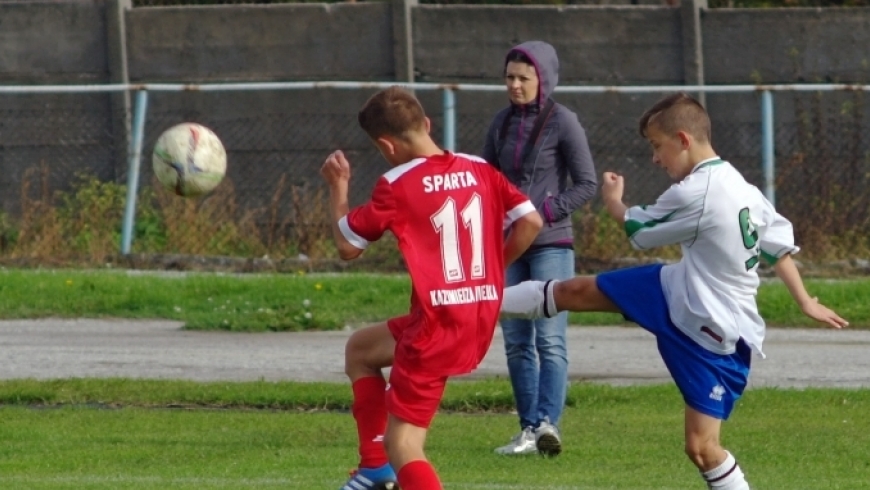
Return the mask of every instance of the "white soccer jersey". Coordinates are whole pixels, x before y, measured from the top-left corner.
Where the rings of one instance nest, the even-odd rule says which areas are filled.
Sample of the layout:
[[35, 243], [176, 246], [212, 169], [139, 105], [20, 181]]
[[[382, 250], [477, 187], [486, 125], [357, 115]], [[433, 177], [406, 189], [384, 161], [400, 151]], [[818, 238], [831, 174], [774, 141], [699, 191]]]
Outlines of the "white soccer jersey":
[[791, 223], [776, 212], [772, 204], [729, 163], [717, 157], [700, 162], [689, 176], [672, 186], [660, 196], [654, 205], [630, 207], [626, 213], [625, 229], [633, 246], [639, 250], [677, 243], [681, 246], [683, 257], [678, 263], [665, 266], [661, 273], [661, 281], [672, 321], [679, 329], [704, 348], [719, 354], [732, 354], [740, 337], [761, 355], [766, 326], [758, 313], [756, 298], [759, 281], [757, 270], [759, 259], [763, 258], [772, 263], [785, 254], [797, 252]]

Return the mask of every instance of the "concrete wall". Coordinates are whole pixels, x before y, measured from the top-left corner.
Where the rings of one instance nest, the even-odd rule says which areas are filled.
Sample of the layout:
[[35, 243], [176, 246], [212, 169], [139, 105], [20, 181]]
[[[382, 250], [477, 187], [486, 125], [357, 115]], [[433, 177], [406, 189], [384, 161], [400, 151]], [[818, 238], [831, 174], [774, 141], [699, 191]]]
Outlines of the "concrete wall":
[[136, 8], [127, 13], [129, 47], [130, 79], [136, 81], [297, 80], [391, 80], [394, 74], [393, 43], [390, 2], [375, 3], [184, 7], [162, 8]]
[[[389, 80], [395, 78], [394, 42], [391, 3], [244, 5], [129, 9], [125, 16], [131, 81], [328, 80]], [[499, 76], [501, 58], [511, 45], [532, 38], [549, 39], [561, 55], [563, 84], [629, 84], [680, 83], [684, 81], [680, 14], [677, 8], [650, 6], [515, 6], [423, 5], [413, 8], [413, 48], [418, 81], [489, 81]], [[707, 83], [866, 82], [870, 71], [870, 9], [864, 8], [792, 9], [715, 9], [702, 12], [703, 46]], [[0, 80], [4, 83], [84, 83], [105, 81], [108, 73], [105, 0], [64, 2], [0, 2]]]
[[93, 83], [105, 80], [108, 68], [106, 54], [106, 30], [104, 8], [91, 2], [35, 3], [20, 2], [16, 3], [0, 4], [0, 82], [5, 84], [16, 83]]
[[705, 12], [703, 16], [705, 70], [708, 84], [757, 83], [838, 83], [843, 82], [868, 83], [870, 76], [870, 8], [830, 8], [822, 9], [797, 8], [793, 9], [719, 9]]
[[650, 84], [683, 83], [683, 69], [679, 9], [664, 7], [598, 7], [576, 6], [554, 7], [534, 6], [439, 6], [425, 5], [414, 10], [414, 55], [419, 78], [426, 81], [475, 81], [500, 82], [503, 58], [510, 47], [524, 40], [543, 39], [554, 45], [560, 57], [560, 84]]

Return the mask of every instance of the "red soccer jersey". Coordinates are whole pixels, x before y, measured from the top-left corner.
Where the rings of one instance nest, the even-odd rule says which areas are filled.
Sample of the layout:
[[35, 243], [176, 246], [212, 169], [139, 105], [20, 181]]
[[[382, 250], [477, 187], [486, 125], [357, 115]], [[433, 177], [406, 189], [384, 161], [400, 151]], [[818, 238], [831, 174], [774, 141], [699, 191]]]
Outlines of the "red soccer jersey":
[[389, 229], [396, 237], [412, 281], [411, 314], [419, 320], [402, 332], [396, 348], [395, 361], [416, 371], [445, 376], [466, 373], [476, 368], [488, 350], [498, 318], [504, 281], [504, 228], [515, 220], [535, 209], [527, 197], [506, 180], [500, 172], [479, 157], [446, 152], [438, 156], [419, 158], [388, 171], [377, 182], [370, 201], [352, 210], [339, 224], [344, 237], [361, 250]]

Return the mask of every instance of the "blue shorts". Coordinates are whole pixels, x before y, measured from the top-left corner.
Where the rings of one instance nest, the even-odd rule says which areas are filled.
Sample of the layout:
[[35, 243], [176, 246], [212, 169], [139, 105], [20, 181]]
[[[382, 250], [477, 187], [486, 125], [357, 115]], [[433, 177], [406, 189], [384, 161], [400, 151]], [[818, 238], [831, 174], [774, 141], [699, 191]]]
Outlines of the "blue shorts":
[[636, 323], [656, 336], [658, 349], [663, 360], [688, 406], [702, 413], [723, 420], [727, 419], [747, 385], [751, 358], [751, 349], [741, 338], [738, 342], [735, 353], [728, 355], [715, 354], [697, 344], [675, 326], [671, 320], [660, 278], [661, 265], [650, 265], [617, 270], [600, 274], [596, 280], [598, 289], [616, 305], [627, 320]]

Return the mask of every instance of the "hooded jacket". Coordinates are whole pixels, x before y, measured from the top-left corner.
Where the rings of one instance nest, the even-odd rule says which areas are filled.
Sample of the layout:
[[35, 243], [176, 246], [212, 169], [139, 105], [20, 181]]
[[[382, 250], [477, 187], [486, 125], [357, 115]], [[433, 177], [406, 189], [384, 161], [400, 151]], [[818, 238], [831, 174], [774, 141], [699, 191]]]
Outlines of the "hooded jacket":
[[[555, 50], [550, 44], [540, 41], [529, 41], [513, 47], [508, 53], [520, 51], [533, 61], [539, 81], [538, 99], [525, 105], [513, 104], [497, 113], [489, 127], [481, 156], [497, 168], [515, 185], [530, 198], [546, 223], [531, 247], [553, 246], [573, 248], [573, 232], [571, 214], [594, 196], [597, 188], [597, 179], [585, 132], [574, 112], [559, 103], [555, 103], [552, 113], [542, 128], [535, 145], [523, 161], [522, 154], [537, 117], [557, 85], [559, 64]], [[510, 118], [503, 144], [499, 151], [499, 140], [505, 118]]]

